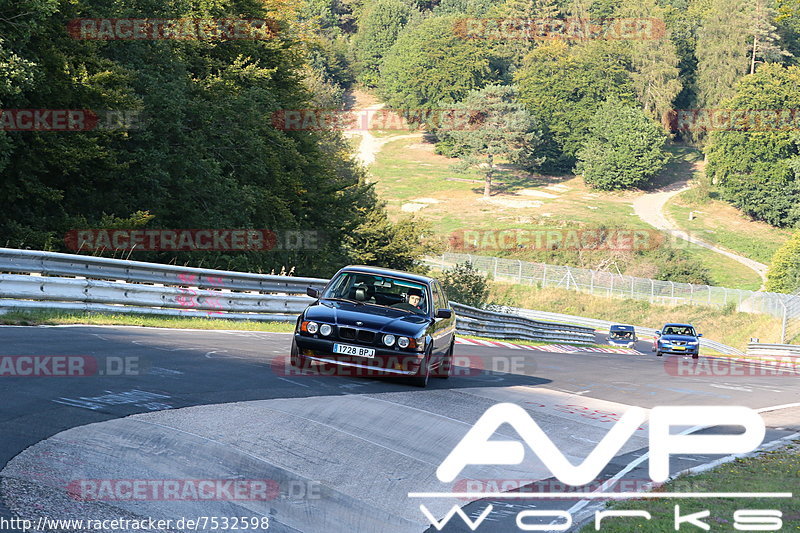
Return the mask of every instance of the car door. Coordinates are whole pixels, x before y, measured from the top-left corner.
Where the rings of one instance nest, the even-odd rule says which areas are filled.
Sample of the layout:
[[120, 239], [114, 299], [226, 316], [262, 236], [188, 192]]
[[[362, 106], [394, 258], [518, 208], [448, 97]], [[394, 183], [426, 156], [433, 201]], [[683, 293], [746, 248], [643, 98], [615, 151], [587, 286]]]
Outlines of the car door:
[[[449, 319], [439, 319], [439, 323], [441, 327], [441, 331], [443, 346], [443, 354], [447, 353], [450, 346], [454, 339], [455, 331], [455, 316], [454, 312]], [[436, 290], [439, 294], [439, 300], [442, 304], [438, 308], [451, 309], [446, 294], [437, 280], [434, 284]]]
[[441, 294], [435, 282], [432, 282], [430, 286], [432, 297], [431, 302], [432, 306], [433, 326], [433, 334], [432, 332], [433, 344], [432, 353], [434, 357], [434, 360], [438, 360], [446, 349], [444, 346], [445, 339], [443, 339], [445, 323], [444, 319], [436, 318], [436, 313], [438, 309], [442, 308]]

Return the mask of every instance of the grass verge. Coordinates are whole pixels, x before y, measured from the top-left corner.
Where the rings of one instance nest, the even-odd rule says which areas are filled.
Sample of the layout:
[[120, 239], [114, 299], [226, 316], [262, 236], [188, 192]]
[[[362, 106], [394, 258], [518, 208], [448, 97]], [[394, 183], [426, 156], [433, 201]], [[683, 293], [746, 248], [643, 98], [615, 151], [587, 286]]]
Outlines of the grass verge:
[[112, 314], [76, 313], [41, 311], [21, 311], [0, 314], [0, 325], [20, 325], [24, 326], [80, 324], [85, 325], [117, 325], [151, 327], [190, 329], [219, 330], [236, 330], [278, 332], [290, 332], [294, 330], [294, 322], [274, 322], [244, 321], [208, 318], [159, 317], [159, 316], [135, 314]]
[[489, 301], [493, 303], [543, 311], [561, 313], [659, 329], [667, 322], [686, 322], [692, 324], [706, 337], [745, 351], [750, 337], [757, 337], [763, 342], [779, 342], [781, 323], [779, 318], [767, 315], [736, 312], [730, 308], [685, 305], [679, 306], [667, 306], [652, 304], [644, 300], [622, 299], [613, 299], [562, 289], [550, 288], [540, 289], [530, 286], [496, 282], [490, 282]]
[[[689, 190], [673, 198], [666, 206], [667, 213], [680, 228], [706, 241], [735, 252], [741, 255], [768, 265], [775, 252], [791, 235], [791, 230], [776, 228], [762, 222], [752, 221], [728, 203], [705, 196], [699, 191]], [[689, 220], [689, 212], [694, 212], [695, 216], [693, 220]]]
[[[734, 512], [740, 509], [773, 509], [782, 511], [783, 526], [780, 531], [796, 531], [800, 522], [800, 499], [796, 497], [789, 499], [759, 498], [735, 499], [728, 498], [649, 500], [640, 500], [612, 502], [607, 505], [610, 510], [646, 510], [652, 515], [651, 520], [630, 517], [605, 519], [602, 523], [601, 530], [608, 533], [627, 533], [631, 531], [646, 531], [652, 533], [675, 532], [675, 505], [680, 506], [680, 516], [709, 510], [711, 515], [701, 520], [711, 527], [711, 531], [734, 531]], [[785, 447], [752, 457], [737, 459], [701, 474], [681, 476], [659, 487], [658, 491], [671, 492], [777, 492], [796, 491], [800, 477], [800, 439]], [[592, 522], [579, 530], [583, 533], [596, 531]]]

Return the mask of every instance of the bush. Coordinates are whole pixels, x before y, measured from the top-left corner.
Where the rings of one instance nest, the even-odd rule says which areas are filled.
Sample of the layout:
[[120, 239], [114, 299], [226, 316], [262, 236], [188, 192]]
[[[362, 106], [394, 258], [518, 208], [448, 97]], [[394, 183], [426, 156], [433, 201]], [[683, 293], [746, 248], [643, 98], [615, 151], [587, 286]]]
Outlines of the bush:
[[653, 255], [653, 259], [657, 262], [659, 268], [657, 273], [656, 278], [661, 280], [702, 285], [711, 285], [711, 274], [709, 270], [701, 261], [694, 258], [675, 249], [669, 248], [664, 248]]
[[649, 119], [645, 112], [613, 98], [606, 102], [599, 109], [590, 126], [590, 136], [583, 148], [578, 153], [578, 162], [575, 173], [582, 174], [587, 185], [601, 190], [626, 189], [644, 185], [662, 169], [669, 159], [663, 148], [666, 138], [661, 128]]
[[775, 253], [772, 259], [767, 275], [766, 289], [769, 291], [790, 293], [800, 288], [800, 232], [796, 232], [793, 236], [780, 247]]
[[482, 307], [485, 305], [489, 292], [486, 276], [475, 269], [470, 261], [461, 264], [457, 264], [451, 269], [445, 270], [439, 279], [449, 299], [455, 302], [474, 307]]

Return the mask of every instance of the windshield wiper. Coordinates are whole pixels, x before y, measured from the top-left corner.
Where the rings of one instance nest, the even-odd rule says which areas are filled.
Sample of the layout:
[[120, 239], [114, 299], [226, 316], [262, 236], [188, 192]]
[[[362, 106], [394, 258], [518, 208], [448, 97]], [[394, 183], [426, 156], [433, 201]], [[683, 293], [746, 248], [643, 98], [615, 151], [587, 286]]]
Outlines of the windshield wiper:
[[358, 304], [359, 305], [364, 305], [364, 302], [344, 298], [336, 297], [323, 297], [322, 299], [337, 301], [341, 301]]

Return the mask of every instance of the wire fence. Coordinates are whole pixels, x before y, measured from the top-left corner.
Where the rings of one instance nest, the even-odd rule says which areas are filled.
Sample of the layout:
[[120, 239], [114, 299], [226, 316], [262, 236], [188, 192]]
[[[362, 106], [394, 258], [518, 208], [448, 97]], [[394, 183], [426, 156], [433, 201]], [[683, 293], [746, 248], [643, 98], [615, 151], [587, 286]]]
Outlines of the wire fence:
[[468, 261], [478, 270], [487, 274], [494, 280], [512, 282], [540, 287], [563, 288], [605, 297], [640, 299], [663, 305], [699, 305], [721, 307], [729, 306], [743, 312], [766, 314], [782, 318], [785, 326], [784, 340], [795, 330], [800, 334], [800, 294], [791, 295], [787, 294], [726, 288], [717, 286], [701, 285], [634, 277], [610, 272], [500, 258], [458, 253], [444, 253], [439, 256], [425, 258], [425, 263], [429, 266], [443, 270]]
[[787, 343], [800, 343], [800, 290], [796, 290], [791, 296], [786, 305], [787, 308], [784, 317], [782, 331], [782, 342]]

